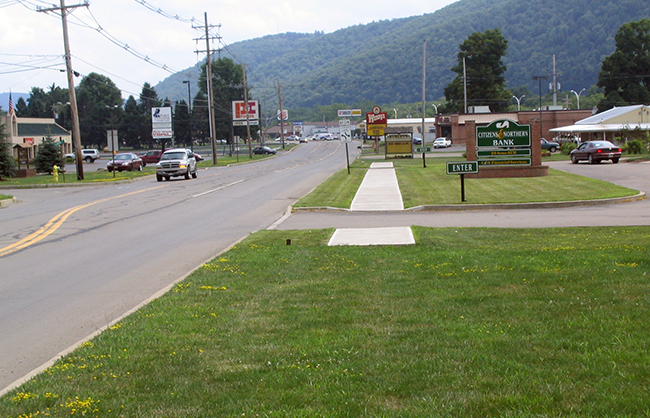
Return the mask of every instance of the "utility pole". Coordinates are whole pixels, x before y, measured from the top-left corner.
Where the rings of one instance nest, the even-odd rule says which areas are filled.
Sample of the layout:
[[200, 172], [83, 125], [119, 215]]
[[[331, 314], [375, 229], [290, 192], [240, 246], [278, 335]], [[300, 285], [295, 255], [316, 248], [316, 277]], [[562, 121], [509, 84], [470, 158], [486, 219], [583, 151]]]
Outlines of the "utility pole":
[[[206, 51], [195, 51], [198, 52], [206, 52], [207, 56], [206, 61], [206, 78], [208, 97], [208, 107], [209, 123], [213, 161], [213, 165], [217, 165], [216, 129], [216, 124], [214, 112], [214, 97], [212, 81], [211, 56], [210, 40], [215, 39], [220, 39], [220, 36], [212, 37], [210, 35], [209, 30], [214, 27], [208, 24], [207, 12], [204, 13], [205, 26], [193, 27], [195, 29], [204, 29], [205, 31]], [[203, 39], [199, 38], [196, 41]]]
[[77, 180], [84, 180], [83, 163], [81, 149], [81, 138], [75, 89], [73, 76], [75, 73], [72, 67], [71, 57], [69, 43], [67, 21], [67, 10], [79, 7], [88, 7], [88, 2], [71, 6], [65, 6], [64, 0], [60, 0], [60, 8], [56, 7], [45, 9], [39, 9], [38, 12], [60, 11], [62, 20], [64, 43], [64, 47], [69, 94], [73, 133], [73, 143], [75, 150], [75, 160], [77, 175]]
[[247, 92], [246, 69], [245, 65], [242, 63], [243, 80], [244, 90], [244, 96], [246, 116], [247, 138], [249, 146], [249, 156], [251, 160], [253, 158], [252, 149], [252, 140], [250, 130], [249, 109], [249, 105]]
[[279, 81], [279, 79], [277, 79], [277, 85], [279, 104], [279, 110], [280, 128], [281, 142], [283, 150], [285, 148], [284, 133], [284, 128], [283, 107], [282, 102], [281, 87]]

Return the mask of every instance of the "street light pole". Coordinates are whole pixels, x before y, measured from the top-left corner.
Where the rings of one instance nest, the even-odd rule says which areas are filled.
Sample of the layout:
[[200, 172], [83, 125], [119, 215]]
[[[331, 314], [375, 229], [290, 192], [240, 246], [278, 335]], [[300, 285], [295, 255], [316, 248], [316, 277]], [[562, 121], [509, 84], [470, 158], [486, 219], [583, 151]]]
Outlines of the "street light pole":
[[543, 132], [542, 125], [543, 125], [542, 118], [543, 118], [542, 113], [542, 104], [541, 85], [541, 81], [544, 80], [548, 79], [549, 75], [544, 75], [546, 76], [533, 76], [533, 80], [538, 81], [539, 83], [539, 103], [540, 123], [540, 138], [544, 137], [543, 136]]
[[184, 80], [182, 83], [187, 84], [188, 90], [188, 103], [189, 125], [189, 135], [191, 150], [193, 153], [193, 147], [192, 126], [192, 116], [191, 101], [190, 80]]
[[574, 90], [571, 90], [571, 92], [575, 94], [577, 99], [577, 108], [579, 111], [580, 107], [580, 97], [581, 93], [585, 91], [585, 88], [583, 88], [579, 93]]
[[518, 111], [520, 111], [521, 100], [526, 96], [524, 95], [520, 96], [522, 97], [513, 96], [515, 95], [511, 96], [517, 101], [518, 107]]

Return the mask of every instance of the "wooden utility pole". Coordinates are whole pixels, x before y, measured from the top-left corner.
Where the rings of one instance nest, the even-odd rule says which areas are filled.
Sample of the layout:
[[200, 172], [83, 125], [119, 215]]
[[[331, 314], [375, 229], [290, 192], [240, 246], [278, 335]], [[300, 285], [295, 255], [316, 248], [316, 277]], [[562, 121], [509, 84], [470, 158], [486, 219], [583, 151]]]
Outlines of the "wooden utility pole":
[[88, 6], [88, 3], [81, 4], [70, 6], [65, 6], [64, 0], [60, 0], [60, 7], [44, 9], [39, 9], [40, 12], [56, 11], [60, 11], [62, 20], [64, 43], [64, 47], [69, 94], [69, 98], [71, 109], [73, 143], [75, 150], [75, 160], [77, 175], [77, 180], [84, 180], [83, 163], [81, 149], [81, 138], [75, 89], [73, 77], [75, 73], [72, 67], [71, 57], [69, 43], [67, 21], [67, 10], [81, 7]]
[[284, 128], [283, 107], [282, 102], [281, 85], [280, 87], [279, 79], [277, 79], [277, 85], [279, 104], [279, 108], [280, 130], [282, 148], [285, 149]]
[[206, 52], [207, 56], [206, 61], [206, 78], [208, 97], [208, 112], [210, 133], [212, 150], [213, 165], [217, 164], [216, 130], [216, 124], [214, 112], [214, 97], [212, 80], [211, 57], [210, 40], [215, 38], [219, 40], [219, 37], [211, 37], [209, 31], [213, 27], [208, 24], [207, 12], [204, 13], [205, 26], [193, 27], [196, 29], [204, 29], [205, 31], [206, 51], [195, 51], [198, 52]]
[[251, 160], [253, 158], [252, 147], [252, 140], [250, 130], [250, 125], [249, 114], [250, 110], [249, 109], [249, 105], [247, 93], [246, 68], [244, 64], [242, 64], [243, 79], [244, 95], [245, 107], [246, 117], [247, 137], [249, 152], [249, 156]]

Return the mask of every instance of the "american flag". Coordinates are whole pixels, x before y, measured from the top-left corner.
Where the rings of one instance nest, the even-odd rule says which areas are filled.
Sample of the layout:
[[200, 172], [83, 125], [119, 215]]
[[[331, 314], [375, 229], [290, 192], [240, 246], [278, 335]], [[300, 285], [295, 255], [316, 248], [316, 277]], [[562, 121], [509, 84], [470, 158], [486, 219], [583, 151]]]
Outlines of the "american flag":
[[12, 98], [11, 92], [10, 91], [8, 106], [8, 111], [9, 115], [13, 115], [14, 114], [14, 110]]

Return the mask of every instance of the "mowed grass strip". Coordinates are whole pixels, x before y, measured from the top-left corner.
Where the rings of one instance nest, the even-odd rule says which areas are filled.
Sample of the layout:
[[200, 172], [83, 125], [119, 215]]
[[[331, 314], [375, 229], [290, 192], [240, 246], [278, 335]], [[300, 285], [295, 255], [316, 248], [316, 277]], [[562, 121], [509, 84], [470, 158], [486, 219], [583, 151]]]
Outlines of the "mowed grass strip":
[[[549, 169], [549, 176], [528, 178], [480, 179], [465, 178], [465, 190], [466, 204], [485, 204], [593, 200], [637, 195], [638, 191], [601, 181], [552, 169]], [[461, 194], [460, 175], [446, 175], [446, 161], [462, 161], [462, 158], [427, 158], [425, 169], [421, 160], [391, 160], [395, 167], [401, 193], [406, 208], [424, 205], [438, 205], [461, 204]], [[349, 208], [356, 191], [372, 161], [368, 160], [358, 160], [352, 165], [351, 176], [345, 170], [338, 172], [308, 195], [296, 203], [295, 207], [325, 207]]]
[[650, 284], [650, 227], [542, 229], [413, 228], [419, 244], [407, 247], [326, 247], [332, 231], [262, 231], [197, 270], [165, 295], [87, 343], [42, 374], [0, 399], [2, 418], [49, 416], [138, 417], [517, 417], [648, 417], [650, 401]]

